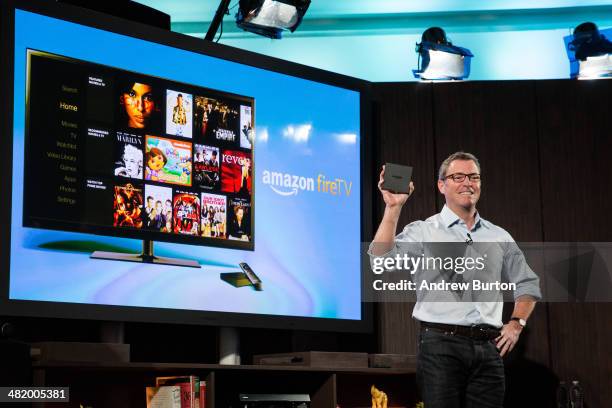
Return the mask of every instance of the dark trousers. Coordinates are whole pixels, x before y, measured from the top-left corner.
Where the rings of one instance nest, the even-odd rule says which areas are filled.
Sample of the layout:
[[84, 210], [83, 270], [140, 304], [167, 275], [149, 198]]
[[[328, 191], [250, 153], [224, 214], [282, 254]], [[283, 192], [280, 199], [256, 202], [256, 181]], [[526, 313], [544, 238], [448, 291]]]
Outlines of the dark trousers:
[[419, 340], [419, 350], [417, 360], [417, 379], [423, 400], [425, 408], [499, 408], [503, 407], [505, 383], [503, 362], [493, 341], [477, 340], [429, 328], [421, 329]]

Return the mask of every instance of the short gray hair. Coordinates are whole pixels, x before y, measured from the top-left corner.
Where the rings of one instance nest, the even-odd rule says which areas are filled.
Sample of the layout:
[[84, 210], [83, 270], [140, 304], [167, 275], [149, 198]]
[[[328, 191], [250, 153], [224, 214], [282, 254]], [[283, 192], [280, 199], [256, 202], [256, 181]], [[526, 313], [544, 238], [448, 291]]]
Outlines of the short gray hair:
[[478, 169], [479, 174], [481, 170], [479, 162], [476, 156], [467, 152], [459, 151], [452, 154], [444, 160], [440, 166], [439, 170], [438, 179], [443, 180], [450, 165], [452, 161], [458, 160], [462, 160], [466, 161], [470, 160], [474, 162]]

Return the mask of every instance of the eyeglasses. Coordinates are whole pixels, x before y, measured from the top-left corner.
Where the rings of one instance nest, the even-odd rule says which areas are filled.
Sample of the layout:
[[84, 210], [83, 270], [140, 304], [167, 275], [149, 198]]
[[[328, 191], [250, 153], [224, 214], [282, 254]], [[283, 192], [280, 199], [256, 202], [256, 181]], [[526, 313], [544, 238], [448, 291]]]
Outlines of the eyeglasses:
[[451, 178], [454, 182], [459, 183], [463, 182], [467, 176], [471, 182], [480, 182], [481, 180], [481, 175], [477, 173], [466, 174], [462, 173], [455, 173], [450, 175], [443, 177], [443, 181], [444, 180]]

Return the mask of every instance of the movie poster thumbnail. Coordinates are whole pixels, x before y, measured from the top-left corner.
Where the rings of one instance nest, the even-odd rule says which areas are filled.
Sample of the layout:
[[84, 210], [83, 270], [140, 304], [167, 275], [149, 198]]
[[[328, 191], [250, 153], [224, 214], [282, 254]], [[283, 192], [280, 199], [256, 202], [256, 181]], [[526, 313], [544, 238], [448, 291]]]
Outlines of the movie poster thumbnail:
[[194, 185], [199, 186], [204, 189], [212, 190], [218, 188], [220, 180], [220, 159], [219, 148], [212, 146], [194, 144]]
[[238, 137], [237, 133], [239, 126], [239, 112], [236, 104], [226, 102], [216, 99], [196, 96], [196, 103], [200, 103], [201, 108], [196, 112], [197, 120], [203, 123], [197, 126], [199, 132], [204, 136], [206, 141], [210, 143], [225, 143], [235, 145]]
[[143, 203], [143, 192], [141, 188], [134, 184], [129, 182], [116, 185], [114, 187], [113, 218], [113, 227], [142, 228], [143, 224], [143, 217], [142, 213]]
[[194, 96], [195, 103], [194, 112], [194, 136], [200, 139], [205, 136], [207, 129], [208, 121], [212, 105], [209, 107], [211, 99], [200, 96]]
[[149, 230], [167, 233], [172, 233], [172, 215], [173, 211], [172, 196], [172, 188], [146, 184], [144, 195], [145, 199], [144, 210], [144, 227]]
[[192, 95], [187, 93], [170, 90], [167, 90], [166, 101], [166, 133], [170, 135], [174, 135], [192, 139]]
[[222, 239], [226, 239], [226, 222], [227, 218], [226, 214], [226, 203], [227, 199], [225, 196], [221, 195], [202, 193], [201, 224], [201, 233], [203, 237], [206, 237]]
[[156, 136], [152, 136], [146, 135], [146, 142], [145, 167], [145, 180], [188, 186], [192, 186], [192, 144], [188, 142], [168, 139]]
[[116, 176], [142, 180], [143, 178], [143, 143], [142, 136], [121, 132], [117, 132], [115, 136], [115, 158], [114, 175]]
[[198, 195], [185, 192], [177, 191], [174, 196], [173, 201], [173, 217], [174, 233], [188, 235], [200, 236], [200, 200]]
[[245, 198], [236, 197], [234, 198], [229, 198], [228, 203], [228, 239], [247, 241], [251, 241], [251, 203], [249, 199]]
[[127, 80], [118, 81], [118, 95], [119, 123], [122, 127], [147, 131], [150, 133], [158, 133], [161, 129], [161, 111], [163, 102], [160, 90], [152, 85], [135, 81]]
[[223, 192], [239, 194], [245, 196], [250, 196], [252, 189], [252, 162], [250, 153], [246, 153], [239, 151], [225, 150], [222, 155], [221, 171], [222, 169], [221, 186]]
[[253, 144], [254, 140], [254, 131], [252, 125], [252, 107], [250, 106], [240, 105], [240, 148], [252, 149]]

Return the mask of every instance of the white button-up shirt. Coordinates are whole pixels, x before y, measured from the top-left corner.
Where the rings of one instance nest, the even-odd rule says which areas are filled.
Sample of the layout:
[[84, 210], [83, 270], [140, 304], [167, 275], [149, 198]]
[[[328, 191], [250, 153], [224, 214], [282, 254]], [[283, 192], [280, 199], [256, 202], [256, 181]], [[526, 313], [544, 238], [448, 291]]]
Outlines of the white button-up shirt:
[[[509, 233], [502, 228], [481, 218], [477, 212], [473, 228], [469, 230], [464, 222], [451, 210], [445, 205], [441, 212], [423, 221], [416, 221], [409, 224], [396, 236], [394, 248], [382, 257], [390, 257], [407, 252], [414, 256], [430, 255], [434, 252], [444, 251], [445, 243], [449, 243], [446, 248], [457, 248], [463, 242], [464, 256], [476, 256], [486, 254], [486, 268], [482, 270], [472, 270], [459, 276], [451, 272], [453, 278], [465, 281], [482, 280], [488, 282], [505, 281], [515, 283], [514, 298], [524, 295], [529, 295], [537, 299], [541, 298], [539, 279], [527, 263], [523, 254]], [[477, 324], [486, 324], [498, 327], [502, 326], [503, 299], [500, 292], [487, 292], [486, 301], [477, 301], [479, 294], [473, 291], [467, 294], [448, 291], [417, 290], [417, 301], [413, 310], [413, 317], [421, 321], [469, 326]], [[421, 270], [415, 272], [414, 279], [418, 284], [422, 279], [431, 280], [433, 273], [441, 271]]]

